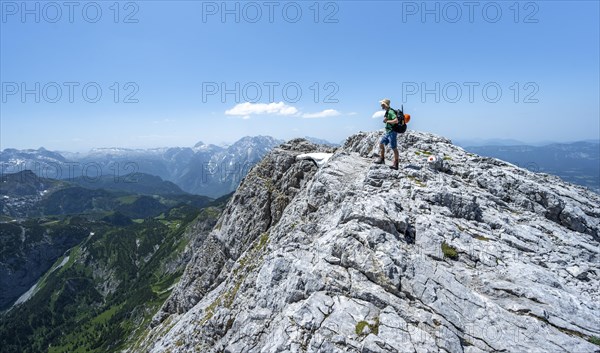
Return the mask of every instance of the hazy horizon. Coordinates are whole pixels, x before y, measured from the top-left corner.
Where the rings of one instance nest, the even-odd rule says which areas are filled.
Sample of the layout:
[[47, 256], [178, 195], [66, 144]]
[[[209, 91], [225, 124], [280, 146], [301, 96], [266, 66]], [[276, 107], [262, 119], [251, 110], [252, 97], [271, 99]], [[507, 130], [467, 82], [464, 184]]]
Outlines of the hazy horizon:
[[[288, 141], [295, 138], [314, 138], [321, 139], [330, 143], [335, 144], [343, 143], [343, 141], [332, 141], [313, 136], [298, 136], [287, 139], [279, 138], [273, 136], [263, 135], [248, 135], [232, 141], [223, 141], [216, 143], [209, 142], [201, 139], [190, 145], [155, 146], [147, 147], [134, 147], [112, 146], [95, 146], [88, 149], [77, 150], [59, 149], [54, 149], [43, 146], [21, 148], [9, 147], [1, 148], [0, 153], [8, 149], [14, 149], [23, 151], [28, 150], [36, 151], [42, 148], [52, 152], [79, 153], [83, 154], [88, 153], [96, 149], [109, 149], [113, 148], [127, 150], [146, 150], [176, 148], [194, 148], [195, 145], [201, 142], [207, 145], [213, 145], [221, 147], [227, 147], [232, 145], [246, 137], [257, 137], [264, 136], [273, 138], [277, 140]], [[451, 139], [453, 144], [463, 146], [472, 146], [468, 143], [476, 143], [482, 146], [517, 146], [522, 145], [539, 147], [554, 144], [568, 144], [584, 142], [600, 144], [600, 138], [564, 141], [523, 141], [500, 138], [491, 138], [487, 139], [479, 138], [462, 138], [458, 139]], [[498, 142], [502, 142], [499, 144], [494, 144]]]

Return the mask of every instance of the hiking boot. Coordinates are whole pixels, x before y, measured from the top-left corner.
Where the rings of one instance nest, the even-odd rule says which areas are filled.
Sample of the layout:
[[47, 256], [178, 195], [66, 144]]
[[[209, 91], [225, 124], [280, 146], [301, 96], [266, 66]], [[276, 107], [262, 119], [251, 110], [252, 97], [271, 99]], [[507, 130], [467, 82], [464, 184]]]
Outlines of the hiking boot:
[[391, 168], [389, 169], [398, 170], [398, 164], [395, 164], [389, 167]]
[[384, 160], [383, 158], [379, 158], [373, 163], [376, 164], [385, 164]]

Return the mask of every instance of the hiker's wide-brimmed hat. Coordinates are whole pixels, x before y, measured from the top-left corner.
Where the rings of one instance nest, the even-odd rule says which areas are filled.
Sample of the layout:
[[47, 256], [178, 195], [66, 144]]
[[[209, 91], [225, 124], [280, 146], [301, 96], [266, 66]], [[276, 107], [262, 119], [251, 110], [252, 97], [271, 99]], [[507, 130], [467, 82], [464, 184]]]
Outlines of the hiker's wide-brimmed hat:
[[380, 103], [386, 105], [388, 107], [389, 107], [391, 102], [390, 99], [386, 99], [388, 98], [381, 100]]

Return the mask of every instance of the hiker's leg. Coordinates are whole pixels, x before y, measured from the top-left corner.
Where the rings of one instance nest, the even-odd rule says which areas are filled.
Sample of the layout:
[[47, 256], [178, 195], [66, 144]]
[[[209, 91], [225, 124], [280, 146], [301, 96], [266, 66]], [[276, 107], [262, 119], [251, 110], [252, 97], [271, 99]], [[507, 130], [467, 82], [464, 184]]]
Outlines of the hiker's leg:
[[384, 164], [385, 162], [385, 145], [389, 142], [387, 134], [385, 134], [381, 137], [379, 146], [380, 150], [380, 155], [379, 159], [374, 163], [378, 164]]
[[382, 143], [380, 143], [380, 157], [373, 163], [378, 164], [385, 164], [384, 155], [384, 144]]
[[398, 158], [397, 139], [397, 133], [393, 132], [391, 132], [390, 135], [390, 147], [392, 148], [394, 155], [394, 159], [392, 167], [392, 169], [397, 169], [398, 167]]
[[398, 170], [399, 164], [399, 155], [397, 147], [396, 149], [393, 149], [394, 155], [394, 160], [392, 165], [391, 168], [395, 170]]
[[398, 158], [397, 141], [397, 133], [395, 132], [391, 132], [390, 135], [390, 146], [391, 148], [394, 152], [394, 160], [397, 165]]

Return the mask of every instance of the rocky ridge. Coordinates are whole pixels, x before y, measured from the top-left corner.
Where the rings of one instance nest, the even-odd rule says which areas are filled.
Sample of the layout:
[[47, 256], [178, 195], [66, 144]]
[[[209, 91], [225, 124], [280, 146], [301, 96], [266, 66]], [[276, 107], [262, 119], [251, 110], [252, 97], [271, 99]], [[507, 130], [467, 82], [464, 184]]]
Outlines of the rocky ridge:
[[398, 172], [371, 162], [380, 132], [362, 133], [349, 137], [322, 168], [296, 155], [312, 152], [335, 152], [331, 149], [301, 140], [291, 141], [273, 150], [245, 177], [212, 231], [198, 245], [182, 278], [144, 336], [129, 350], [159, 352], [450, 352], [600, 352], [600, 265], [600, 196], [580, 186], [571, 185], [553, 176], [531, 172], [500, 160], [473, 155], [435, 135], [411, 131], [400, 137], [401, 167]]

